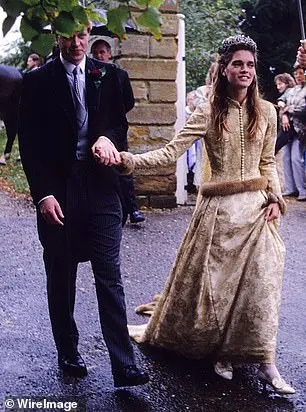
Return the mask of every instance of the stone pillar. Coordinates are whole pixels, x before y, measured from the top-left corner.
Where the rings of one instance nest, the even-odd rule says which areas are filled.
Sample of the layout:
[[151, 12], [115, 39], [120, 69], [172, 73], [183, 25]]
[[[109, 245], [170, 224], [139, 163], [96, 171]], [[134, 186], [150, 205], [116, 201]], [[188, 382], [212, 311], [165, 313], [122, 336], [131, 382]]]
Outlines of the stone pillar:
[[[146, 32], [129, 34], [127, 40], [123, 41], [120, 45], [116, 59], [116, 64], [128, 71], [135, 97], [136, 103], [134, 109], [128, 113], [129, 129], [129, 150], [133, 153], [141, 153], [148, 150], [153, 150], [163, 146], [174, 137], [174, 125], [176, 121], [176, 111], [177, 91], [176, 87], [177, 65], [176, 57], [177, 53], [178, 14], [178, 0], [166, 0], [160, 10], [162, 14], [162, 39], [158, 42], [153, 36]], [[175, 195], [176, 187], [175, 165], [165, 168], [157, 168], [153, 170], [137, 170], [134, 174], [136, 192], [140, 205], [159, 208], [176, 207], [176, 199]], [[137, 15], [137, 9], [134, 13]]]

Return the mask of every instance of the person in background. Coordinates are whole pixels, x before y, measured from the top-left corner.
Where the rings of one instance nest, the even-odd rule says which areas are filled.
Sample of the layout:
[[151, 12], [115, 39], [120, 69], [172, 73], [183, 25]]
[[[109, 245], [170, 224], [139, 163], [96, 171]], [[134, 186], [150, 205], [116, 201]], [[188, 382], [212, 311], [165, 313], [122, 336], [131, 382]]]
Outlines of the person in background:
[[[119, 152], [125, 148], [124, 141], [128, 129], [121, 87], [116, 66], [86, 57], [90, 30], [89, 26], [69, 37], [58, 36], [60, 55], [39, 69], [31, 71], [24, 76], [21, 100], [18, 136], [22, 163], [29, 183], [32, 197], [37, 209], [37, 226], [40, 241], [43, 247], [43, 255], [47, 279], [47, 291], [49, 312], [53, 334], [58, 354], [58, 366], [64, 374], [79, 377], [87, 376], [87, 368], [84, 360], [78, 350], [79, 334], [74, 315], [77, 270], [79, 262], [90, 261], [94, 276], [101, 329], [109, 353], [115, 387], [142, 385], [149, 381], [149, 375], [137, 368], [133, 348], [128, 334], [125, 299], [120, 267], [120, 246], [122, 234], [122, 210], [118, 191], [119, 179], [114, 167], [120, 160]], [[41, 96], [45, 99], [42, 105]]]
[[[19, 69], [14, 72], [14, 68], [2, 66], [2, 72], [0, 75], [2, 83], [4, 80], [6, 85], [2, 84], [2, 96], [0, 104], [1, 105], [0, 114], [2, 115], [5, 125], [7, 137], [7, 140], [4, 152], [0, 157], [0, 165], [5, 166], [10, 158], [15, 139], [16, 138], [18, 118], [18, 111], [22, 82], [22, 76], [28, 72], [37, 69], [41, 64], [41, 60], [39, 54], [33, 53], [27, 57], [27, 68], [23, 71]], [[15, 159], [20, 162], [20, 155]]]
[[[292, 89], [296, 84], [295, 79], [288, 73], [284, 73], [275, 75], [274, 82], [278, 91], [280, 95], [277, 100], [277, 104], [279, 108], [279, 117], [281, 120], [285, 104], [284, 103], [287, 99]], [[287, 144], [291, 140], [292, 134], [292, 130], [285, 130], [281, 127], [280, 131], [277, 138], [275, 150], [275, 154], [277, 154], [281, 148]]]
[[0, 165], [6, 166], [8, 160], [11, 159], [12, 151], [17, 132], [17, 123], [19, 107], [19, 103], [22, 86], [22, 75], [19, 69], [10, 66], [0, 65], [0, 118], [4, 121], [7, 141], [5, 145], [3, 154], [0, 157]]
[[[194, 173], [194, 184], [198, 187], [200, 187], [203, 178], [207, 181], [210, 177], [210, 170], [208, 158], [207, 153], [205, 148], [204, 139], [199, 139], [201, 140], [197, 141], [196, 162]], [[200, 104], [206, 103], [209, 99], [211, 94], [213, 82], [216, 78], [217, 62], [213, 61], [208, 70], [205, 81], [205, 85], [199, 87], [196, 89], [195, 108]]]
[[274, 81], [275, 84], [277, 89], [280, 94], [280, 97], [288, 93], [290, 88], [293, 88], [296, 84], [295, 79], [288, 73], [283, 73], [275, 76]]
[[279, 99], [283, 104], [281, 119], [281, 126], [283, 131], [291, 134], [289, 143], [284, 146], [283, 157], [283, 165], [285, 185], [283, 196], [297, 196], [297, 201], [306, 201], [306, 185], [304, 159], [305, 145], [305, 131], [306, 118], [300, 115], [304, 112], [306, 101], [306, 86], [304, 70], [299, 64], [295, 64], [294, 69], [294, 77], [297, 85], [291, 89], [287, 96], [282, 95]]
[[23, 74], [30, 72], [39, 68], [42, 64], [42, 63], [41, 59], [39, 55], [35, 53], [33, 53], [29, 55], [27, 59], [27, 67], [23, 72]]
[[236, 363], [251, 363], [260, 364], [257, 376], [264, 386], [269, 385], [277, 394], [294, 394], [295, 390], [282, 379], [275, 362], [284, 259], [284, 245], [277, 232], [277, 219], [286, 209], [286, 204], [283, 200], [274, 157], [277, 123], [277, 114], [273, 105], [259, 97], [256, 72], [257, 60], [257, 45], [251, 38], [237, 34], [226, 39], [220, 45], [218, 66], [210, 101], [197, 107], [182, 130], [164, 148], [141, 154], [121, 153], [122, 168], [127, 173], [137, 168], [166, 167], [174, 162], [197, 140], [204, 138], [211, 166], [211, 181], [201, 185], [199, 199], [162, 294], [152, 317], [147, 325], [129, 326], [130, 335], [138, 342], [177, 352], [186, 357], [199, 359], [211, 356], [215, 372], [224, 379], [232, 379]]
[[[188, 193], [196, 193], [197, 189], [194, 182], [194, 170], [196, 166], [197, 156], [197, 141], [187, 150], [186, 155], [187, 164], [186, 173], [187, 171], [185, 188]], [[196, 106], [195, 104], [196, 98], [196, 91], [194, 90], [187, 93], [186, 97], [185, 116], [186, 122], [193, 112]]]
[[193, 112], [195, 108], [196, 92], [195, 90], [188, 92], [186, 96], [185, 117], [187, 121]]
[[[134, 180], [132, 175], [120, 177], [120, 183], [122, 195], [123, 217], [123, 225], [124, 225], [129, 214], [131, 224], [132, 223], [139, 223], [145, 221], [145, 217], [142, 212], [138, 208], [135, 193]], [[134, 97], [128, 74], [125, 70], [117, 67], [118, 75], [123, 93], [126, 114], [134, 107]], [[112, 57], [112, 51], [111, 46], [105, 39], [98, 39], [92, 44], [90, 52], [95, 59], [108, 63], [109, 63]], [[128, 150], [128, 140], [126, 134], [124, 142], [124, 150]]]
[[212, 90], [212, 86], [214, 81], [216, 77], [218, 65], [216, 61], [213, 61], [210, 66], [207, 73], [205, 81], [205, 85], [201, 86], [196, 89], [196, 106], [202, 103], [206, 103], [208, 100], [210, 96]]

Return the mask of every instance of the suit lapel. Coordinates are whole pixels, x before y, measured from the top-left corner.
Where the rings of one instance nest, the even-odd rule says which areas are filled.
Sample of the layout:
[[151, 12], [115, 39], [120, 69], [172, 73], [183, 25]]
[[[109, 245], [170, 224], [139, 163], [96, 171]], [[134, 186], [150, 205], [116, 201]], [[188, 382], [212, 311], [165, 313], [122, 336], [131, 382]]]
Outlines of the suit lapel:
[[94, 61], [88, 58], [86, 60], [86, 86], [87, 100], [89, 116], [91, 111], [99, 111], [101, 103], [103, 100], [104, 87], [105, 77], [107, 77], [107, 64], [104, 65], [106, 69], [106, 75], [103, 76], [101, 80], [101, 84], [97, 87], [90, 73], [94, 68], [100, 69], [101, 66], [96, 67]]
[[[67, 78], [65, 70], [59, 58], [56, 58], [53, 63], [53, 69], [52, 73], [54, 89], [56, 99], [65, 112], [70, 122], [74, 129], [76, 128], [75, 112], [73, 100]], [[85, 71], [86, 87], [88, 114], [90, 119], [92, 112], [100, 110], [100, 106], [103, 101], [104, 87], [105, 78], [107, 77], [107, 64], [104, 65], [106, 69], [106, 74], [102, 77], [101, 82], [98, 88], [96, 86], [90, 72], [96, 67], [92, 59], [87, 58], [86, 61]], [[100, 64], [97, 68], [101, 68]]]
[[76, 127], [76, 123], [74, 105], [73, 100], [67, 78], [65, 70], [59, 58], [56, 58], [54, 61], [52, 74], [53, 80], [54, 89], [56, 96], [58, 102], [65, 112], [70, 122], [75, 129]]

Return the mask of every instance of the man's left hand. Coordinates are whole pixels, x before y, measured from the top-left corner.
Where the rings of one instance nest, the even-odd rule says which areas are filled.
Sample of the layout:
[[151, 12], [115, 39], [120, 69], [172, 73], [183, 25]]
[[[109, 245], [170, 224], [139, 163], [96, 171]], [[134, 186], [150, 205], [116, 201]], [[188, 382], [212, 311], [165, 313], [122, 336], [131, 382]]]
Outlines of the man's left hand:
[[95, 159], [99, 164], [107, 166], [117, 165], [120, 163], [121, 159], [120, 160], [120, 155], [113, 143], [107, 138], [103, 136], [100, 136], [92, 147], [92, 152]]

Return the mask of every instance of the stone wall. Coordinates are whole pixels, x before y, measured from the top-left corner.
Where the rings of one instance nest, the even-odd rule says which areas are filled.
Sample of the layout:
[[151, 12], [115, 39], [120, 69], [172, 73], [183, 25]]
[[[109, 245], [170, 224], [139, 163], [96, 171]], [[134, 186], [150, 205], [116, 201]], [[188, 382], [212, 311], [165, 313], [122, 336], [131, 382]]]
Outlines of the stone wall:
[[[161, 8], [162, 16], [162, 38], [159, 42], [151, 35], [145, 32], [128, 35], [128, 39], [121, 43], [116, 60], [116, 64], [128, 71], [135, 97], [136, 103], [134, 109], [128, 113], [129, 129], [129, 150], [134, 153], [139, 153], [161, 147], [174, 137], [174, 126], [176, 119], [176, 109], [177, 91], [176, 87], [177, 65], [176, 58], [177, 54], [178, 12], [178, 0], [166, 0]], [[140, 205], [151, 207], [176, 207], [175, 193], [176, 187], [175, 165], [170, 167], [144, 171], [135, 171], [134, 175], [136, 192]]]

